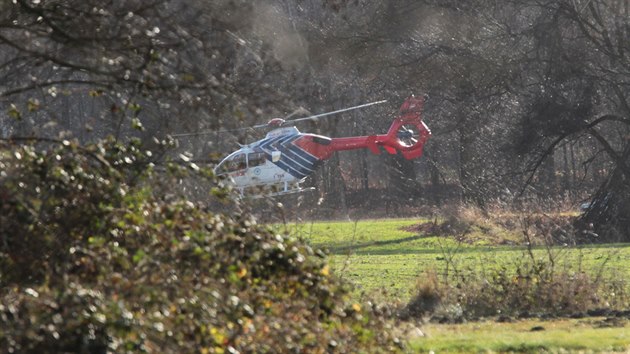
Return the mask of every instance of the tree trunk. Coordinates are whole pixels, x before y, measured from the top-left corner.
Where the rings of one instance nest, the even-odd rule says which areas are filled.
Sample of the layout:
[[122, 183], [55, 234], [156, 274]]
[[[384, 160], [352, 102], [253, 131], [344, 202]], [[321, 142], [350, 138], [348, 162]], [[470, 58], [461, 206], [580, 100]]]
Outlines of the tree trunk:
[[[480, 161], [476, 152], [475, 145], [477, 138], [475, 131], [469, 128], [461, 128], [459, 131], [460, 142], [459, 153], [459, 175], [462, 192], [462, 200], [466, 203], [471, 203], [485, 209], [485, 199], [482, 187], [480, 182], [482, 170], [479, 165], [488, 161]], [[467, 124], [463, 124], [464, 127], [472, 127], [473, 125]]]
[[[602, 185], [589, 204], [587, 209], [578, 222], [581, 237], [583, 242], [626, 242], [630, 241], [630, 177], [625, 173], [621, 167], [617, 166], [606, 182]], [[630, 144], [625, 147], [622, 157], [626, 163], [630, 162]]]

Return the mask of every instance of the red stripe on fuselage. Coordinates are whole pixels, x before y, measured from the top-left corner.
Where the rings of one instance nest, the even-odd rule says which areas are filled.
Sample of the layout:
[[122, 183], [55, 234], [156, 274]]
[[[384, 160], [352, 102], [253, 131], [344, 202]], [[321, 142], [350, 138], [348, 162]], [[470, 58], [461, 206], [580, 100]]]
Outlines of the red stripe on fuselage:
[[334, 150], [330, 148], [330, 145], [325, 145], [314, 141], [314, 135], [304, 135], [300, 138], [296, 140], [292, 143], [315, 157], [320, 160], [324, 160], [330, 158]]
[[306, 134], [292, 143], [319, 159], [324, 160], [330, 158], [334, 152], [338, 151], [359, 149], [364, 148], [368, 148], [375, 153], [379, 153], [377, 147], [377, 136], [361, 136], [357, 137], [331, 138], [322, 137]]

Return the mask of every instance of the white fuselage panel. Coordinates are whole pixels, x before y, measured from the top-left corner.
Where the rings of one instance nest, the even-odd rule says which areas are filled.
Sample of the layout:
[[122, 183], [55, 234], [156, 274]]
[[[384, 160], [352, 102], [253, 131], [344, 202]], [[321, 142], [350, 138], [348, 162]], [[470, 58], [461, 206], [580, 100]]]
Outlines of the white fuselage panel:
[[268, 185], [298, 182], [298, 179], [274, 164], [271, 161], [267, 161], [262, 165], [228, 173], [228, 176], [232, 178], [236, 187], [239, 188], [251, 187], [263, 185]]

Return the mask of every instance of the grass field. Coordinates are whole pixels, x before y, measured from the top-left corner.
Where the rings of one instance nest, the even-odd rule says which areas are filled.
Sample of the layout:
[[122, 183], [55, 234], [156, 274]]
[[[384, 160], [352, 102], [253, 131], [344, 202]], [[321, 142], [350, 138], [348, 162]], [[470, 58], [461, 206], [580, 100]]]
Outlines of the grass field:
[[[491, 245], [485, 242], [459, 243], [452, 237], [438, 237], [404, 229], [428, 221], [423, 219], [394, 219], [390, 220], [365, 220], [353, 222], [318, 222], [283, 225], [281, 229], [302, 238], [315, 247], [327, 249], [330, 253], [330, 261], [336, 274], [356, 284], [356, 296], [366, 294], [373, 298], [394, 303], [406, 303], [414, 294], [417, 281], [429, 269], [440, 275], [452, 274], [456, 272], [481, 272], [498, 267], [514, 267], [531, 259], [528, 249], [523, 244], [509, 245]], [[412, 347], [420, 352], [477, 352], [481, 351], [502, 352], [560, 352], [564, 351], [593, 352], [630, 351], [630, 326], [623, 322], [610, 326], [604, 324], [605, 319], [590, 318], [581, 320], [567, 319], [543, 322], [531, 320], [508, 323], [479, 322], [457, 325], [428, 324], [421, 327], [428, 337], [411, 340]], [[539, 247], [532, 250], [533, 258], [547, 260], [553, 257], [555, 268], [572, 272], [584, 272], [607, 279], [620, 278], [627, 279], [630, 275], [630, 244], [592, 245], [573, 247], [559, 246], [551, 248]], [[536, 326], [545, 327], [544, 331], [529, 331]]]
[[[359, 292], [366, 292], [373, 296], [405, 301], [411, 297], [417, 278], [430, 269], [439, 274], [472, 271], [478, 272], [502, 266], [514, 266], [528, 260], [527, 246], [519, 245], [506, 246], [489, 245], [483, 242], [470, 243], [457, 243], [454, 238], [425, 235], [402, 229], [428, 221], [424, 219], [387, 219], [385, 220], [365, 220], [353, 222], [318, 222], [282, 225], [290, 233], [304, 239], [315, 247], [327, 249], [330, 253], [330, 261], [339, 276], [349, 279], [357, 286]], [[596, 275], [601, 273], [603, 277], [630, 277], [630, 244], [608, 244], [571, 247], [555, 247], [550, 249], [539, 247], [533, 249], [534, 257], [541, 259], [548, 259], [551, 252], [558, 268], [578, 272], [582, 271]]]
[[490, 321], [453, 325], [428, 324], [423, 327], [427, 337], [411, 341], [411, 347], [418, 352], [428, 352], [432, 351], [436, 353], [451, 352], [469, 353], [474, 352], [529, 352], [533, 353], [546, 352], [578, 352], [582, 353], [603, 352], [619, 352], [626, 353], [630, 348], [630, 327], [624, 322], [612, 325], [604, 318], [590, 318], [586, 319], [557, 319], [552, 321], [530, 320], [517, 321], [512, 323], [498, 323]]

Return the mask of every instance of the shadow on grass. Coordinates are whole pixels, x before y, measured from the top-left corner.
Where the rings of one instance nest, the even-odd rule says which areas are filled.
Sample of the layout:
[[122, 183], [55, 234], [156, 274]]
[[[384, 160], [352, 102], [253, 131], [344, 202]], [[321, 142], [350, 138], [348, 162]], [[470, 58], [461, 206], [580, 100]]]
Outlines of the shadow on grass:
[[[434, 253], [438, 254], [443, 252], [437, 244], [433, 247], [426, 245], [419, 247], [401, 248], [397, 247], [391, 248], [387, 248], [387, 246], [400, 245], [425, 238], [434, 237], [429, 235], [415, 235], [401, 238], [382, 241], [373, 241], [357, 243], [340, 243], [336, 245], [324, 244], [316, 244], [313, 246], [327, 249], [331, 254], [342, 255], [350, 252], [357, 255], [394, 255], [417, 254], [430, 254]], [[508, 253], [528, 250], [526, 246], [520, 245], [474, 245], [463, 247], [458, 249], [458, 254], [476, 253]], [[569, 248], [574, 250], [583, 249], [617, 249], [630, 248], [630, 244], [597, 244], [593, 245], [581, 245]], [[545, 250], [546, 246], [533, 246], [532, 250]], [[556, 245], [555, 249], [568, 249], [565, 247]], [[446, 246], [447, 249], [454, 246]]]
[[415, 235], [407, 237], [398, 239], [382, 241], [373, 241], [355, 244], [346, 245], [346, 246], [333, 247], [329, 248], [330, 252], [334, 254], [345, 253], [349, 251], [355, 251], [374, 246], [386, 246], [395, 244], [399, 244], [416, 240], [427, 237], [423, 235]]

